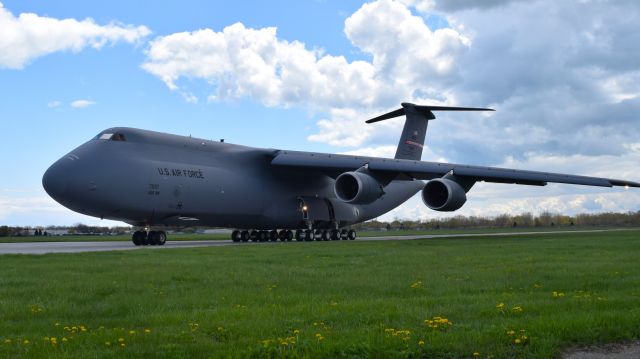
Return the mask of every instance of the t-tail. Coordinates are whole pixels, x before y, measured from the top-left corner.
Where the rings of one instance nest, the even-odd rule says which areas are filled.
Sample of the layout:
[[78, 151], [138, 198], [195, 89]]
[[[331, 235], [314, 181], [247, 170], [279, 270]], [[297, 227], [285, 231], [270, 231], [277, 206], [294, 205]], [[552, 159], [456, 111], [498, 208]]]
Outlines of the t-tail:
[[428, 122], [436, 118], [432, 111], [494, 111], [493, 109], [485, 108], [452, 107], [442, 106], [429, 106], [417, 105], [410, 103], [402, 103], [402, 108], [390, 112], [366, 121], [366, 123], [372, 123], [404, 115], [407, 116], [394, 159], [421, 160], [422, 153], [424, 146]]

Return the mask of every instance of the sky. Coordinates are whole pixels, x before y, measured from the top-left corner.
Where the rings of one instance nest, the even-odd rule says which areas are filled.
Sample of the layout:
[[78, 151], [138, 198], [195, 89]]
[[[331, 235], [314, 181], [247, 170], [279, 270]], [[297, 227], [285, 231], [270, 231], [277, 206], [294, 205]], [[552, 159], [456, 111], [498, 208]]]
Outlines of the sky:
[[[72, 212], [49, 198], [42, 188], [41, 177], [50, 164], [107, 127], [127, 126], [261, 147], [393, 157], [403, 122], [403, 118], [367, 125], [364, 120], [399, 107], [399, 102], [495, 108], [495, 113], [439, 113], [429, 126], [423, 160], [497, 166], [596, 176], [640, 181], [640, 2], [634, 1], [404, 0], [233, 1], [179, 1], [152, 7], [144, 2], [28, 1], [2, 1], [0, 8], [0, 157], [3, 169], [0, 178], [0, 225], [121, 225]], [[499, 214], [550, 211], [564, 214], [640, 211], [640, 191], [551, 184], [539, 187], [479, 183], [469, 192], [466, 206], [452, 214], [430, 211], [417, 196], [379, 219], [426, 219], [456, 215], [494, 216]]]

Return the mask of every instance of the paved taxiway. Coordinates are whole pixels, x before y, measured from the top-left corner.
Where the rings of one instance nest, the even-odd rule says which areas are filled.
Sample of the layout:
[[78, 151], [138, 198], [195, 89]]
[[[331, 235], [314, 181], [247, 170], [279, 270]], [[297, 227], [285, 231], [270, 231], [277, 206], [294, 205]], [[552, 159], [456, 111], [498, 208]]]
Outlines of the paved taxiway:
[[[270, 245], [277, 242], [239, 243], [235, 243], [230, 240], [200, 240], [196, 241], [167, 241], [164, 246], [144, 246], [136, 247], [131, 242], [125, 241], [73, 242], [40, 242], [18, 243], [0, 243], [0, 254], [32, 254], [65, 253], [98, 252], [101, 251], [155, 249], [159, 250], [163, 249], [180, 248], [225, 246], [236, 245]], [[626, 230], [624, 229], [608, 229], [604, 230], [555, 231], [537, 232], [509, 232], [474, 234], [456, 234], [422, 235], [389, 236], [377, 237], [359, 237], [356, 241], [377, 241], [449, 238], [482, 237], [511, 236], [538, 234], [579, 233], [587, 233]], [[295, 241], [291, 243], [299, 243]]]

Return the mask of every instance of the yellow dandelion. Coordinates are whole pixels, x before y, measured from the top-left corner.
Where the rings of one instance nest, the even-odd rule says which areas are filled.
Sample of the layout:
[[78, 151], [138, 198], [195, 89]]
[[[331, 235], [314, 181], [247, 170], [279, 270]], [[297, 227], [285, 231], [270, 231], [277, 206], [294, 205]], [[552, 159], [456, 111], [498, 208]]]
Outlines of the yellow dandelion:
[[478, 352], [474, 352], [473, 355], [473, 357], [479, 357], [480, 355], [480, 353]]
[[293, 334], [298, 335], [300, 332], [300, 330], [296, 329], [293, 331]]
[[148, 329], [144, 329], [145, 334], [146, 333], [150, 333], [151, 331], [151, 330], [147, 328]]
[[130, 329], [129, 334], [132, 335], [136, 334], [136, 331], [135, 330], [131, 330]]
[[425, 343], [424, 340], [419, 340], [418, 345], [422, 347], [426, 344]]
[[11, 343], [11, 339], [5, 339], [4, 342], [6, 344], [10, 344]]
[[27, 339], [25, 339], [25, 341], [24, 339], [22, 343], [25, 345], [27, 345], [31, 342]]
[[106, 342], [105, 343], [106, 346], [111, 346], [111, 342], [108, 341]]
[[120, 345], [121, 347], [125, 347], [127, 345], [125, 343], [121, 343]]
[[522, 341], [518, 338], [517, 337], [514, 341], [515, 344], [520, 344], [521, 342]]
[[60, 340], [63, 342], [67, 342], [69, 340], [65, 337], [64, 337]]
[[121, 337], [122, 338], [118, 338], [118, 342], [122, 343], [123, 341], [124, 343], [125, 339]]

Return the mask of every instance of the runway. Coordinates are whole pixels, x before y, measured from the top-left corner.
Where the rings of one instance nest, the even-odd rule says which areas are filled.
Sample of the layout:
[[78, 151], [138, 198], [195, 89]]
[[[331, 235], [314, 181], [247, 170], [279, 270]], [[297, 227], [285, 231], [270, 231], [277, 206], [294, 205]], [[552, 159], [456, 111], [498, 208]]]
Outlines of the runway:
[[[74, 242], [46, 242], [0, 243], [0, 254], [33, 254], [66, 253], [100, 252], [105, 251], [128, 250], [160, 250], [176, 248], [210, 247], [225, 246], [275, 245], [282, 242], [259, 242], [235, 243], [230, 240], [199, 240], [197, 241], [167, 241], [164, 246], [136, 246], [128, 241]], [[517, 236], [539, 234], [578, 233], [589, 233], [628, 230], [626, 229], [603, 229], [598, 230], [556, 231], [532, 232], [510, 232], [488, 233], [464, 234], [407, 235], [401, 236], [360, 237], [355, 241], [380, 241], [403, 240], [433, 239], [442, 238], [488, 237]], [[294, 242], [288, 244], [311, 245], [315, 242]]]

